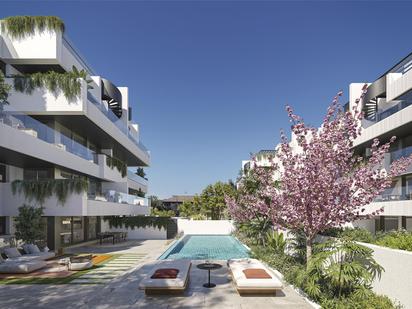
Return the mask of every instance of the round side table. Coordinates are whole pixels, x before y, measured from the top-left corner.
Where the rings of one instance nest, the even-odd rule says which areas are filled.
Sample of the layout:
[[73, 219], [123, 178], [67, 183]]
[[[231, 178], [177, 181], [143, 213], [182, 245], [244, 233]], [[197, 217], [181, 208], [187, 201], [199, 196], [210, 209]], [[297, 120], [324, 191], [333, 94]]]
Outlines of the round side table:
[[208, 283], [203, 284], [204, 287], [207, 288], [213, 288], [217, 285], [215, 284], [210, 282], [210, 270], [216, 269], [220, 269], [222, 266], [222, 265], [215, 263], [202, 263], [197, 265], [197, 268], [204, 270], [208, 270]]

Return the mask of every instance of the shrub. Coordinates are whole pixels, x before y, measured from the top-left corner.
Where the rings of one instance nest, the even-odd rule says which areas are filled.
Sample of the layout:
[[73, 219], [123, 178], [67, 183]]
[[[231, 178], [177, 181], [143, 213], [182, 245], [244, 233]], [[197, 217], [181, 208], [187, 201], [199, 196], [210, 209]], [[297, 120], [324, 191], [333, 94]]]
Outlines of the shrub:
[[412, 251], [412, 232], [404, 231], [405, 230], [401, 231], [394, 231], [390, 232], [380, 235], [377, 236], [376, 244], [390, 248], [403, 250]]
[[277, 231], [271, 231], [266, 233], [266, 245], [273, 250], [278, 253], [284, 253], [286, 246], [287, 243], [284, 237], [284, 234]]
[[39, 207], [33, 207], [25, 204], [18, 208], [19, 212], [18, 215], [15, 219], [15, 225], [16, 231], [15, 233], [16, 239], [21, 240], [27, 243], [31, 243], [32, 244], [38, 241], [44, 241], [46, 236], [45, 233], [45, 223], [42, 217], [43, 213], [43, 208]]
[[374, 237], [368, 230], [361, 228], [345, 228], [339, 233], [338, 237], [344, 237], [350, 240], [368, 243], [373, 243], [374, 241]]
[[344, 298], [340, 299], [336, 298], [330, 299], [323, 299], [321, 302], [322, 308], [335, 309], [386, 309], [401, 308], [401, 306], [395, 304], [386, 296], [376, 294], [372, 292], [367, 292], [366, 295], [353, 294], [349, 297]]

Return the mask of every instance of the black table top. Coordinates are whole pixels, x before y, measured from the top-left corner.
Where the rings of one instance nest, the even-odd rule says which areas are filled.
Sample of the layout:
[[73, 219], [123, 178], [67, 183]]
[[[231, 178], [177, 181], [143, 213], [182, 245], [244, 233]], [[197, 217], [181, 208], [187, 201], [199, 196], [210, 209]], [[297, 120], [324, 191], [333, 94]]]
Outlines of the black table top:
[[221, 264], [213, 263], [202, 263], [197, 265], [197, 268], [205, 270], [209, 270], [218, 269], [222, 267], [222, 265]]

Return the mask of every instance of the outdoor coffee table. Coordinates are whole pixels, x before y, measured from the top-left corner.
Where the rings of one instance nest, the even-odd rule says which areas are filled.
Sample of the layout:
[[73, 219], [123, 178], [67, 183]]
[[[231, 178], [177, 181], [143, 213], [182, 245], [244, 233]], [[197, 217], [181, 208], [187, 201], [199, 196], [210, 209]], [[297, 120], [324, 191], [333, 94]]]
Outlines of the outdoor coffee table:
[[210, 270], [216, 269], [220, 269], [222, 266], [222, 265], [215, 263], [202, 263], [196, 266], [199, 267], [197, 268], [204, 270], [208, 270], [208, 283], [203, 284], [203, 287], [210, 288], [212, 288], [216, 286], [216, 284], [210, 282]]

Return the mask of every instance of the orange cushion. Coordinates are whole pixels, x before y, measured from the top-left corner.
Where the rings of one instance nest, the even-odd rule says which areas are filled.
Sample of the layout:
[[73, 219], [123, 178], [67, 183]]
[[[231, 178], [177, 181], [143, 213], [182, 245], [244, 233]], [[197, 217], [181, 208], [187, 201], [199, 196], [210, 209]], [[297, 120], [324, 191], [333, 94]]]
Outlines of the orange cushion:
[[269, 279], [273, 278], [263, 269], [257, 268], [251, 268], [243, 270], [243, 272], [245, 275], [247, 279]]
[[170, 268], [160, 268], [162, 269], [157, 269], [153, 275], [152, 274], [151, 279], [174, 279], [176, 278], [179, 271], [178, 269]]

